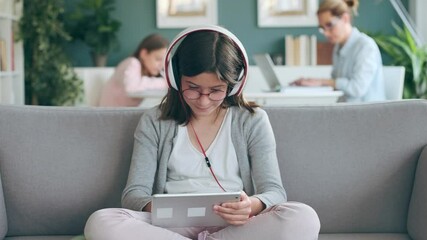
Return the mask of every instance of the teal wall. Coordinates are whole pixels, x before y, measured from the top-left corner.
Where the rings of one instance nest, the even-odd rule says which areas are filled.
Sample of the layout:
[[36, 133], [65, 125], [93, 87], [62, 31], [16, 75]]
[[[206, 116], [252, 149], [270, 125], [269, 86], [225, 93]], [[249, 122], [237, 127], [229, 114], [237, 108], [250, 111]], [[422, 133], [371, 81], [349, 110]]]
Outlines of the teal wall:
[[[286, 28], [259, 28], [257, 25], [257, 0], [218, 0], [218, 18], [219, 24], [227, 28], [235, 34], [242, 42], [246, 48], [249, 56], [255, 53], [261, 52], [276, 53], [284, 53], [284, 35], [289, 34], [297, 35], [304, 34], [317, 34], [319, 41], [324, 41], [323, 36], [319, 34], [316, 27]], [[122, 22], [122, 26], [119, 33], [120, 48], [109, 55], [108, 66], [114, 66], [124, 58], [130, 55], [135, 49], [142, 38], [154, 32], [160, 33], [170, 40], [183, 29], [156, 29], [156, 6], [155, 0], [116, 0], [116, 10], [112, 16]], [[376, 32], [391, 34], [394, 30], [391, 25], [391, 21], [394, 21], [401, 25], [401, 21], [388, 0], [360, 0], [359, 15], [354, 18], [354, 25], [363, 31]], [[74, 42], [69, 45], [66, 51], [71, 56], [74, 66], [92, 66], [92, 64], [87, 47], [81, 42]], [[70, 9], [77, 3], [84, 0], [65, 0], [66, 11]], [[408, 7], [408, 0], [403, 0], [404, 5]]]

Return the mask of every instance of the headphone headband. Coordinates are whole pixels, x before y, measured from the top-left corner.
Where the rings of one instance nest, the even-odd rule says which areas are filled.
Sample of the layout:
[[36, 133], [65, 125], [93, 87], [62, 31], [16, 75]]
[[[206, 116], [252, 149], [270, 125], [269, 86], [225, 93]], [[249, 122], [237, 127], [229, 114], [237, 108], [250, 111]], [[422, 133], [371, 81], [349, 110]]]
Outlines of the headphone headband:
[[174, 74], [172, 60], [174, 56], [177, 49], [186, 36], [194, 32], [201, 31], [211, 31], [220, 33], [230, 38], [235, 44], [237, 46], [243, 57], [244, 66], [242, 71], [239, 75], [238, 81], [228, 95], [229, 96], [235, 95], [240, 95], [246, 82], [248, 71], [248, 66], [249, 66], [247, 54], [245, 49], [243, 45], [237, 37], [232, 33], [228, 30], [222, 27], [215, 25], [207, 25], [205, 26], [196, 26], [190, 27], [184, 30], [177, 35], [173, 40], [167, 50], [165, 60], [164, 66], [165, 72], [165, 77], [169, 86], [170, 87], [178, 90], [178, 88]]

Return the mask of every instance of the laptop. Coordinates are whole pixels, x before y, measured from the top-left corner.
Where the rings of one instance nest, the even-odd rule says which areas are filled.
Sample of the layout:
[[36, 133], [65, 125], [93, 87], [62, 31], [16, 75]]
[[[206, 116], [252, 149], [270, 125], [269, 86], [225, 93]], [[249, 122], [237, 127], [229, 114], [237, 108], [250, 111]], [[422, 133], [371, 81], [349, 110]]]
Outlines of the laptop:
[[240, 201], [240, 192], [222, 192], [220, 193], [205, 193], [183, 194], [157, 194], [153, 195], [152, 204], [152, 224], [156, 226], [171, 228], [176, 227], [187, 227], [192, 226], [197, 227], [226, 226], [229, 224], [213, 212], [213, 205], [220, 204], [226, 202]]
[[274, 70], [274, 64], [269, 54], [265, 53], [261, 54], [254, 54], [254, 60], [268, 84], [271, 92], [275, 92], [298, 93], [308, 92], [329, 91], [333, 91], [333, 88], [328, 86], [311, 87], [301, 86], [283, 86], [280, 81]]

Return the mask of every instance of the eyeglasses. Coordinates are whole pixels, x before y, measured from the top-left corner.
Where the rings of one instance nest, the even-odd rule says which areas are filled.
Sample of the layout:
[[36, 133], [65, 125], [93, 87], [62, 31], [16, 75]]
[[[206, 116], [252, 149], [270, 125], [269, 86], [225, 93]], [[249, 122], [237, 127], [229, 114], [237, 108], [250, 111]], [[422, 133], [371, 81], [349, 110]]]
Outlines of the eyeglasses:
[[323, 26], [319, 26], [319, 29], [318, 29], [321, 34], [325, 34], [326, 31], [331, 31], [337, 24], [341, 19], [342, 18], [337, 17], [333, 17], [331, 21], [327, 23]]
[[191, 89], [187, 89], [183, 91], [182, 92], [183, 96], [191, 100], [195, 100], [199, 99], [202, 95], [207, 95], [210, 100], [214, 101], [218, 101], [223, 100], [226, 96], [226, 91], [216, 90], [206, 94], [204, 94], [198, 91]]

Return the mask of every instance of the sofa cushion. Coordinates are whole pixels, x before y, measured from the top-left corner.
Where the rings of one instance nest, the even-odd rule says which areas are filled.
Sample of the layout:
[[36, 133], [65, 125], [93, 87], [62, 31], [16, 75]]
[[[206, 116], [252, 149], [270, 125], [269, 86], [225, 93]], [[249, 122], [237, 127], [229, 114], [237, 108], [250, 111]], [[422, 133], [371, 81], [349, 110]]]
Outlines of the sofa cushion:
[[1, 173], [0, 175], [0, 239], [2, 239], [6, 236], [8, 227], [7, 220], [6, 208], [5, 206], [4, 199], [3, 188], [1, 178]]
[[411, 238], [406, 234], [377, 234], [373, 233], [359, 234], [353, 234], [349, 233], [351, 234], [320, 234], [319, 239], [317, 240], [411, 240]]
[[419, 158], [414, 185], [412, 192], [412, 196], [409, 210], [408, 221], [408, 231], [413, 239], [427, 239], [427, 228], [426, 230], [427, 222], [427, 146], [425, 146]]
[[133, 145], [133, 133], [142, 113], [142, 109], [109, 109], [40, 107], [28, 106], [0, 106], [1, 115], [0, 122], [1, 135], [0, 142], [0, 167], [9, 227], [7, 236], [66, 235], [77, 235], [82, 233], [84, 225], [89, 215], [97, 209], [109, 207], [120, 207], [121, 194], [126, 182]]
[[16, 237], [8, 237], [4, 239], [6, 240], [74, 240], [73, 237], [74, 236], [61, 236], [57, 235], [59, 236], [34, 236]]
[[427, 129], [425, 120], [427, 115], [427, 101], [404, 101], [400, 102], [374, 103], [360, 105], [352, 104], [341, 104], [333, 106], [297, 106], [284, 109], [276, 108], [266, 109], [275, 133], [279, 163], [283, 181], [289, 200], [307, 203], [317, 211], [322, 225], [321, 232], [330, 233], [356, 233], [360, 232], [407, 233], [406, 223], [408, 214], [408, 209], [418, 157], [422, 148], [427, 142]]

